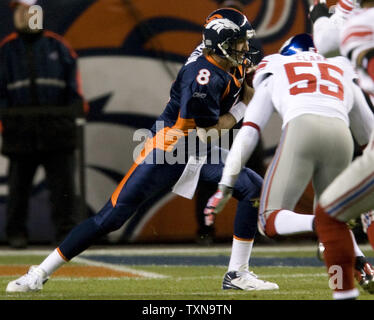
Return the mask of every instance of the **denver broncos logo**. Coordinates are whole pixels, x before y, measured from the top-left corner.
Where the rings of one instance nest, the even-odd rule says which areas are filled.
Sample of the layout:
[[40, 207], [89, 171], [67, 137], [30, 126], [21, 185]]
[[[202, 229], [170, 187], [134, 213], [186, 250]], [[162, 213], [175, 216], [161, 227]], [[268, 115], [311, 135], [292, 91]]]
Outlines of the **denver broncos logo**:
[[206, 29], [211, 29], [215, 30], [218, 34], [220, 34], [222, 30], [227, 29], [237, 31], [241, 30], [240, 29], [236, 24], [231, 21], [227, 19], [214, 19], [206, 25]]

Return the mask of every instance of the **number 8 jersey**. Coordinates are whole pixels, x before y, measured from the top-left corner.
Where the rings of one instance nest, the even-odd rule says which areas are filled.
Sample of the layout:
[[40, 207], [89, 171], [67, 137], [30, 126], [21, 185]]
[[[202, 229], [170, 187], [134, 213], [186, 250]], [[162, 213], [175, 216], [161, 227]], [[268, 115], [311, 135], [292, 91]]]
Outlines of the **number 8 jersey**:
[[285, 56], [280, 54], [276, 54], [265, 57], [260, 63], [253, 80], [254, 87], [256, 90], [265, 79], [272, 75], [272, 78], [269, 82], [269, 92], [271, 92], [271, 100], [274, 107], [283, 119], [283, 129], [290, 120], [303, 114], [316, 114], [331, 117], [336, 117], [342, 119], [349, 126], [349, 119], [348, 115], [352, 108], [354, 103], [354, 95], [352, 87], [352, 81], [357, 77], [349, 61], [343, 57], [326, 58], [315, 52], [304, 51], [290, 56]]

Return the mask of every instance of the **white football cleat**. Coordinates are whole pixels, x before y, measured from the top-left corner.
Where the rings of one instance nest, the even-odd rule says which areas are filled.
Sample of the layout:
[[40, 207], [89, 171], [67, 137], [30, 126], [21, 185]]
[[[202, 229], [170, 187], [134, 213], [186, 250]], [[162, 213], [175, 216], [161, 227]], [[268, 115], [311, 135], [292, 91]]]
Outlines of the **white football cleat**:
[[48, 279], [46, 272], [37, 266], [31, 266], [27, 273], [21, 277], [15, 280], [8, 283], [6, 290], [6, 292], [23, 292], [38, 291], [42, 289], [44, 284]]
[[270, 282], [259, 279], [257, 275], [250, 271], [230, 271], [225, 274], [222, 285], [223, 290], [231, 289], [251, 291], [252, 290], [276, 290], [280, 287], [275, 283]]

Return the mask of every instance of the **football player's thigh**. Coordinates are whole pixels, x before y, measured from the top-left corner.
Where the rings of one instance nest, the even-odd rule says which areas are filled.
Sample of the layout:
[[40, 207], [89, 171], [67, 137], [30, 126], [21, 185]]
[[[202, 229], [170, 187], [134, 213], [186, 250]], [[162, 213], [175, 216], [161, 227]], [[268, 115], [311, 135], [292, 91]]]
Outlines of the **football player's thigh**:
[[374, 148], [365, 151], [363, 156], [359, 157], [337, 177], [321, 195], [320, 204], [326, 209], [327, 213], [342, 221], [347, 221], [360, 215], [374, 208]]
[[227, 158], [228, 151], [224, 149], [214, 146], [208, 154], [207, 163], [204, 164], [201, 169], [199, 179], [202, 181], [208, 182], [214, 184], [218, 184], [221, 179], [224, 167], [224, 163], [223, 159]]
[[118, 203], [126, 204], [135, 203], [140, 203], [158, 191], [168, 186], [172, 187], [183, 172], [185, 166], [176, 164], [174, 165], [170, 165], [166, 163], [160, 164], [146, 163], [144, 162], [136, 166], [123, 186], [118, 196]]
[[[249, 168], [243, 167], [234, 186], [233, 195], [234, 198], [241, 200], [245, 197], [254, 197], [258, 198], [262, 184], [263, 180], [261, 176]], [[224, 164], [221, 156], [219, 163], [210, 163], [204, 164], [201, 170], [200, 175], [200, 180], [214, 184], [218, 184], [221, 179], [224, 167]], [[226, 151], [223, 149], [221, 155], [225, 155]]]
[[268, 210], [285, 209], [293, 210], [309, 182], [312, 176], [314, 164], [313, 161], [304, 150], [307, 144], [299, 130], [299, 126], [295, 126], [290, 123], [283, 131], [280, 142], [273, 159], [269, 166], [265, 176], [261, 198], [261, 213]]
[[351, 163], [353, 155], [354, 147], [352, 137], [349, 128], [340, 119], [329, 119], [330, 127], [323, 132], [321, 132], [322, 128], [320, 128], [321, 135], [324, 137], [320, 144], [320, 151], [318, 161], [319, 164], [315, 171], [313, 179], [313, 185], [317, 201], [321, 194], [334, 179]]

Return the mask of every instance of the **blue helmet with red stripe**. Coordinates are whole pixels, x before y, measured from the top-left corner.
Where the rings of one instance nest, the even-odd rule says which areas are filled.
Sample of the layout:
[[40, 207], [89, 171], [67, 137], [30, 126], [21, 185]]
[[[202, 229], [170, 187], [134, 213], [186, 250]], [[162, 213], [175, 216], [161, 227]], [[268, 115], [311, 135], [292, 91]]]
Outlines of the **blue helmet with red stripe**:
[[[242, 57], [234, 48], [236, 41], [243, 39], [248, 41], [255, 36], [255, 30], [253, 29], [246, 16], [236, 9], [230, 8], [222, 8], [214, 11], [207, 17], [203, 32], [203, 39], [205, 47], [210, 49], [219, 56], [227, 59], [235, 65], [242, 64], [244, 59]], [[249, 54], [246, 52], [246, 58], [249, 58]]]
[[304, 51], [308, 51], [317, 52], [311, 35], [307, 33], [303, 33], [292, 37], [285, 42], [280, 49], [279, 52], [281, 55], [288, 56]]

